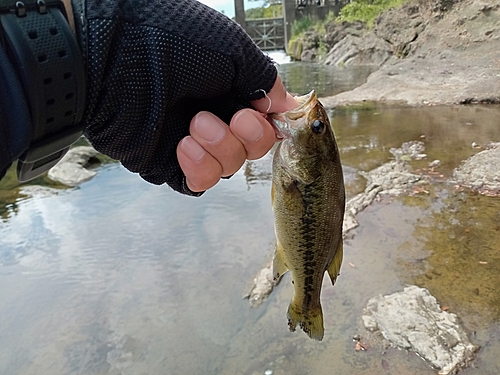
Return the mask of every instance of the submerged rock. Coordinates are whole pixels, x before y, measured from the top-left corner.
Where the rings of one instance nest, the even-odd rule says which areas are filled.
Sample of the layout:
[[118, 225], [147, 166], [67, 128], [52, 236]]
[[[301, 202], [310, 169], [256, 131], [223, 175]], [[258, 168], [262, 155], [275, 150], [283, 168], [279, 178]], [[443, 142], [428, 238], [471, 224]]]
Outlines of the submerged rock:
[[90, 160], [95, 157], [98, 153], [93, 147], [87, 146], [77, 146], [69, 150], [67, 154], [63, 157], [59, 163], [49, 170], [48, 176], [51, 180], [59, 182], [67, 186], [76, 186], [84, 182], [89, 180], [95, 176], [97, 172], [86, 168], [89, 164]]
[[426, 289], [411, 285], [400, 292], [385, 296], [379, 295], [369, 300], [362, 318], [366, 329], [373, 332], [378, 331], [393, 345], [400, 348], [413, 351], [426, 360], [443, 375], [450, 374], [455, 374], [461, 369], [467, 367], [474, 357], [478, 347], [470, 342], [463, 328], [459, 325], [457, 315], [442, 310], [434, 297]]
[[349, 231], [355, 228], [359, 225], [356, 218], [357, 214], [372, 203], [377, 196], [382, 194], [391, 195], [399, 195], [403, 193], [413, 185], [421, 180], [421, 176], [413, 174], [406, 162], [412, 159], [423, 158], [425, 148], [422, 142], [416, 141], [412, 141], [403, 143], [401, 148], [393, 148], [389, 151], [395, 156], [395, 160], [386, 163], [377, 168], [368, 172], [358, 172], [367, 179], [367, 184], [365, 191], [351, 198], [346, 204], [343, 227], [343, 236], [346, 237]]
[[251, 307], [256, 307], [262, 304], [266, 298], [270, 295], [276, 285], [276, 283], [273, 278], [272, 267], [272, 262], [270, 262], [258, 272], [253, 281], [250, 292], [245, 294], [244, 298], [248, 299]]

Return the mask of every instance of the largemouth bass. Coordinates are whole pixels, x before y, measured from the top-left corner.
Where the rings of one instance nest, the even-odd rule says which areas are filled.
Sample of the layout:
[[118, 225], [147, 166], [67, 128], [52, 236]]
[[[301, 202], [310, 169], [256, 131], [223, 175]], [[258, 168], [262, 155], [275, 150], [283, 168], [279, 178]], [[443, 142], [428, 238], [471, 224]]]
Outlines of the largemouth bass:
[[287, 313], [289, 329], [293, 332], [298, 324], [312, 339], [322, 340], [324, 335], [323, 317], [320, 296], [324, 273], [327, 271], [333, 285], [337, 279], [343, 258], [342, 227], [345, 204], [345, 196], [342, 169], [337, 146], [327, 113], [313, 91], [308, 95], [296, 97], [299, 107], [288, 112], [272, 115], [273, 122], [281, 134], [283, 139], [276, 149], [273, 161], [273, 179], [272, 196], [277, 244], [273, 265], [273, 278], [278, 281], [286, 271], [291, 270], [294, 287], [294, 296]]

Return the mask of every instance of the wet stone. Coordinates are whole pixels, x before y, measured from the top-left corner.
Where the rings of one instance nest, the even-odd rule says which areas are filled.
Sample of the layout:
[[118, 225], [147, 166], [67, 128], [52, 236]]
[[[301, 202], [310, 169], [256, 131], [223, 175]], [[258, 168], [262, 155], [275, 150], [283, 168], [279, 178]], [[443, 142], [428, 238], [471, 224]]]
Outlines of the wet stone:
[[396, 196], [402, 194], [412, 186], [420, 181], [421, 177], [412, 173], [410, 167], [406, 162], [413, 159], [417, 160], [425, 157], [425, 148], [423, 143], [419, 141], [404, 142], [401, 148], [391, 148], [390, 152], [394, 155], [395, 159], [380, 166], [368, 172], [359, 172], [367, 181], [367, 185], [365, 191], [351, 198], [346, 204], [343, 227], [343, 237], [347, 237], [349, 231], [356, 228], [359, 224], [355, 216], [372, 203], [378, 195], [391, 195]]
[[385, 296], [379, 295], [369, 300], [362, 318], [366, 329], [372, 332], [379, 332], [394, 346], [415, 352], [427, 361], [443, 375], [458, 373], [460, 369], [467, 367], [474, 358], [479, 347], [470, 342], [467, 335], [459, 323], [456, 315], [442, 310], [434, 297], [426, 289], [415, 286], [408, 286], [401, 292]]
[[274, 281], [272, 269], [272, 262], [270, 262], [258, 272], [254, 279], [249, 292], [244, 295], [244, 298], [248, 299], [251, 307], [256, 307], [260, 306], [271, 293], [276, 285], [276, 282]]
[[500, 170], [498, 167], [500, 164], [500, 143], [493, 143], [487, 146], [487, 149], [480, 152], [467, 160], [458, 168], [453, 171], [453, 179], [457, 184], [486, 193], [500, 193]]
[[93, 147], [87, 146], [79, 146], [70, 149], [67, 154], [63, 157], [59, 163], [49, 170], [48, 175], [51, 180], [56, 181], [64, 185], [73, 187], [78, 185], [93, 178], [97, 173], [96, 171], [87, 169], [89, 165], [90, 160], [95, 157], [98, 153]]

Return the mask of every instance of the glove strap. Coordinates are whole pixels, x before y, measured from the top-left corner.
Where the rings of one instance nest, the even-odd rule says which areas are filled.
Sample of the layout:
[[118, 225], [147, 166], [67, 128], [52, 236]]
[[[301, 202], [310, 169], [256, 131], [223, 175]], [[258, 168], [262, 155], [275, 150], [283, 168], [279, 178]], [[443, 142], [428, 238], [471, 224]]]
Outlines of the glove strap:
[[0, 41], [6, 50], [10, 60], [21, 83], [29, 107], [32, 126], [31, 142], [29, 148], [19, 159], [17, 172], [19, 181], [23, 182], [31, 179], [50, 169], [64, 156], [70, 145], [80, 138], [83, 132], [82, 119], [85, 107], [86, 85], [83, 61], [75, 36], [68, 24], [65, 9], [60, 0], [0, 0]]

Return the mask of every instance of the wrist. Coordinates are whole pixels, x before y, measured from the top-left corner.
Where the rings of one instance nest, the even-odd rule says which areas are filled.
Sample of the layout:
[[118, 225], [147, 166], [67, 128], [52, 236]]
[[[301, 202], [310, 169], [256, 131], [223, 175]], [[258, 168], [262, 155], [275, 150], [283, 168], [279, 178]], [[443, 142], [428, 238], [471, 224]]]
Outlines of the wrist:
[[71, 2], [71, 0], [62, 0], [63, 3], [65, 8], [68, 20], [68, 22], [73, 32], [75, 32], [75, 24], [74, 19], [73, 8]]

